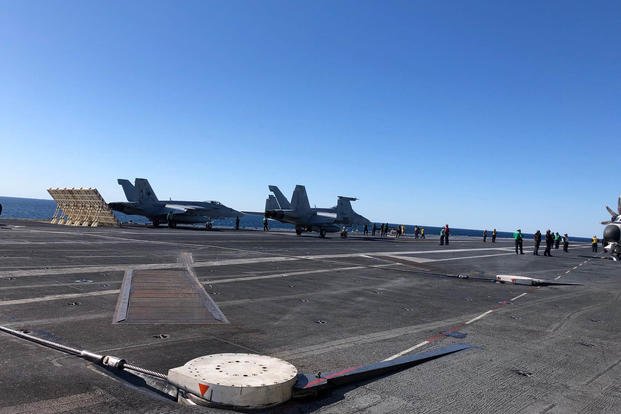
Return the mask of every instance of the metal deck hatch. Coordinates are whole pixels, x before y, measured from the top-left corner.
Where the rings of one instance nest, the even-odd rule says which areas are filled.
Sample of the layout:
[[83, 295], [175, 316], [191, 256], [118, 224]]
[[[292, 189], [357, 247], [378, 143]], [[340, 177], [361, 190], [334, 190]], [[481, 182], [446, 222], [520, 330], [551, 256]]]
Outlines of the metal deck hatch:
[[216, 304], [193, 274], [186, 270], [172, 269], [168, 270], [131, 270], [126, 272], [117, 302], [113, 323], [134, 324], [213, 324], [228, 323], [227, 319]]

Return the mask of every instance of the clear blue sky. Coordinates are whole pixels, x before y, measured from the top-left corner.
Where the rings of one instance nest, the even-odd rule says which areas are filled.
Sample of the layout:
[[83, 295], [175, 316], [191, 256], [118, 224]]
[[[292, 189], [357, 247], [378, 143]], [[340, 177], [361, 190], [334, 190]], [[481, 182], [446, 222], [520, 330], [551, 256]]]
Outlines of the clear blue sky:
[[116, 178], [148, 177], [160, 198], [215, 199], [240, 210], [262, 210], [269, 184], [277, 184], [289, 195], [295, 184], [306, 184], [312, 205], [333, 206], [337, 195], [358, 196], [355, 209], [373, 220], [440, 225], [447, 222], [456, 227], [537, 230], [549, 227], [583, 237], [602, 232], [598, 221], [608, 218], [602, 205], [615, 203], [620, 192], [621, 70], [621, 2], [617, 1], [240, 1], [30, 1], [0, 0], [0, 147], [3, 153], [0, 195], [47, 198], [46, 187], [96, 186], [108, 201], [125, 200]]

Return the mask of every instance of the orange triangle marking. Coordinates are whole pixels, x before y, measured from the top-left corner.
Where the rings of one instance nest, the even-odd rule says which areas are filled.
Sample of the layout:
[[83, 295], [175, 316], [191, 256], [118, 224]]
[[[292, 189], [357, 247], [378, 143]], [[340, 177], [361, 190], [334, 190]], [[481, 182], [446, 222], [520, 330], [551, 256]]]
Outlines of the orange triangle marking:
[[209, 385], [207, 385], [199, 383], [199, 389], [202, 397], [203, 396], [209, 388]]

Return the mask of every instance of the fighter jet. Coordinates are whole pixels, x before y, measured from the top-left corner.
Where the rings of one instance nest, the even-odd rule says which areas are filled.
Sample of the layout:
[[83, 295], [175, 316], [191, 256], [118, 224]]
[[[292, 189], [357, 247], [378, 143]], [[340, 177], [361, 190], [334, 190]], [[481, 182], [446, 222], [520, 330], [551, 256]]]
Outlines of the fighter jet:
[[604, 251], [610, 253], [612, 259], [618, 262], [621, 258], [621, 196], [618, 198], [617, 213], [611, 207], [606, 206], [607, 211], [611, 214], [611, 219], [608, 221], [603, 221], [602, 224], [606, 225], [603, 236], [605, 243]]
[[129, 180], [123, 179], [118, 179], [118, 183], [123, 187], [128, 202], [114, 202], [107, 204], [111, 209], [130, 215], [138, 215], [146, 217], [152, 221], [154, 227], [158, 227], [162, 223], [167, 223], [169, 227], [174, 228], [178, 224], [187, 224], [206, 223], [206, 228], [211, 229], [211, 220], [215, 218], [236, 217], [243, 216], [243, 213], [223, 205], [217, 201], [206, 201], [202, 202], [192, 201], [162, 201], [158, 200], [147, 179], [136, 178], [133, 186]]
[[317, 231], [322, 238], [329, 232], [340, 232], [344, 226], [371, 224], [369, 220], [353, 211], [350, 203], [357, 198], [338, 196], [337, 206], [330, 208], [311, 208], [308, 199], [305, 187], [301, 185], [296, 186], [290, 203], [277, 186], [269, 185], [269, 190], [274, 194], [267, 197], [264, 216], [281, 222], [295, 224], [296, 235], [301, 235], [303, 231]]

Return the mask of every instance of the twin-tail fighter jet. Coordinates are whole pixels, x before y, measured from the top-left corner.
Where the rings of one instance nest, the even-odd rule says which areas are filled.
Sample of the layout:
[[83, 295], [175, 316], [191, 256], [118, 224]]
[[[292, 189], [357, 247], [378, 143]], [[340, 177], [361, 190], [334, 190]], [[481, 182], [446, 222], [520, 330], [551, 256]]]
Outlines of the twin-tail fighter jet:
[[108, 204], [111, 209], [130, 215], [138, 215], [146, 217], [152, 221], [154, 228], [163, 223], [167, 223], [169, 227], [174, 228], [178, 224], [190, 224], [205, 223], [207, 228], [211, 228], [211, 220], [217, 218], [238, 217], [243, 216], [243, 213], [228, 207], [217, 201], [162, 201], [158, 200], [147, 179], [136, 178], [133, 186], [129, 180], [123, 179], [118, 179], [118, 183], [123, 187], [128, 202], [113, 202]]
[[613, 260], [618, 261], [621, 259], [621, 195], [618, 199], [617, 211], [616, 212], [610, 207], [606, 206], [607, 211], [611, 214], [611, 219], [608, 221], [603, 221], [602, 224], [606, 225], [603, 236], [605, 243], [604, 251], [609, 252]]
[[305, 231], [317, 231], [322, 238], [329, 232], [340, 232], [343, 226], [372, 224], [369, 220], [352, 210], [351, 201], [358, 200], [355, 198], [338, 196], [337, 206], [330, 208], [311, 208], [307, 195], [305, 187], [301, 185], [296, 186], [290, 202], [282, 193], [277, 186], [270, 185], [269, 190], [274, 194], [267, 197], [265, 208], [265, 217], [285, 223], [295, 224], [296, 235], [301, 235]]

